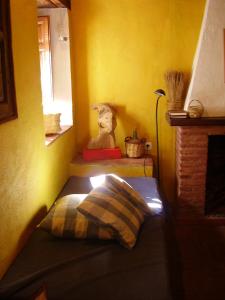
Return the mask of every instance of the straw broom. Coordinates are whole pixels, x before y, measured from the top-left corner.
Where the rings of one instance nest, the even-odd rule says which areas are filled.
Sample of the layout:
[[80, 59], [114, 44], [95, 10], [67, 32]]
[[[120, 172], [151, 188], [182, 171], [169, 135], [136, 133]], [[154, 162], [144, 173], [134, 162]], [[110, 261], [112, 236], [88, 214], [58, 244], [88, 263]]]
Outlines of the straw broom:
[[184, 74], [183, 72], [173, 71], [169, 71], [165, 73], [165, 79], [168, 91], [169, 98], [168, 101], [168, 110], [179, 110], [183, 109], [183, 101], [182, 97], [184, 86]]

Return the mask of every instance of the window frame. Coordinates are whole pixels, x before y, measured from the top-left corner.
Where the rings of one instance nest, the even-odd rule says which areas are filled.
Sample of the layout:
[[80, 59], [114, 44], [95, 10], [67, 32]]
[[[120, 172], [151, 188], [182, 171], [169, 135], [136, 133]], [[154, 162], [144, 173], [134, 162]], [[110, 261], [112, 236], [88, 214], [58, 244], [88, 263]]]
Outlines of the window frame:
[[[53, 84], [53, 80], [52, 59], [51, 60], [52, 52], [51, 46], [50, 27], [50, 16], [46, 15], [47, 16], [38, 16], [38, 26], [43, 26], [42, 34], [44, 35], [42, 37], [44, 45], [44, 49], [41, 50], [40, 40], [39, 41], [39, 54], [40, 66], [41, 78], [42, 100], [42, 105], [45, 107], [46, 104], [53, 104], [54, 102]], [[49, 80], [47, 85], [48, 87], [47, 89], [43, 84], [43, 76], [46, 72], [47, 75]], [[41, 53], [44, 53], [44, 59], [45, 71], [44, 73], [43, 67], [41, 61]], [[38, 39], [41, 39], [40, 38], [39, 31], [38, 32]], [[48, 95], [48, 97], [45, 96]], [[48, 57], [45, 56], [47, 55]]]
[[12, 50], [11, 33], [10, 10], [10, 1], [6, 0], [1, 0], [0, 3], [0, 64], [1, 64], [0, 68], [1, 72], [0, 77], [2, 88], [2, 93], [0, 101], [0, 124], [16, 118], [18, 117], [17, 111], [16, 98], [14, 76], [14, 72]]

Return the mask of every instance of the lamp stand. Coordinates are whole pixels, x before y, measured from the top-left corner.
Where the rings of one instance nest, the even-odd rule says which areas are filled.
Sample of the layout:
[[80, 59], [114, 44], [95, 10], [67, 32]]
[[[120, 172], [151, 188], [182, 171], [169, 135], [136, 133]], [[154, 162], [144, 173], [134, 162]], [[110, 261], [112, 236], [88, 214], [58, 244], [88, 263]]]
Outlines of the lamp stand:
[[159, 100], [161, 97], [166, 95], [164, 91], [160, 89], [159, 89], [154, 92], [154, 93], [158, 95], [158, 97], [156, 103], [156, 110], [155, 115], [156, 125], [155, 123], [156, 127], [156, 138], [157, 154], [157, 173], [156, 177], [158, 181], [158, 184], [160, 184], [160, 159], [159, 148], [159, 144], [158, 127], [158, 108]]

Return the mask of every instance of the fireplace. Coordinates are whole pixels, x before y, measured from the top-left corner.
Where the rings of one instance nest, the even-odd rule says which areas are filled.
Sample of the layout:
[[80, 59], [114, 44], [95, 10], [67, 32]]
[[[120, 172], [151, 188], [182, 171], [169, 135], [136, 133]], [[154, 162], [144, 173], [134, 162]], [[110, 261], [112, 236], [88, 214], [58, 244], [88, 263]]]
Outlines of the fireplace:
[[[225, 40], [225, 33], [224, 29], [225, 19], [225, 1], [219, 0], [207, 0], [206, 3], [204, 16], [194, 61], [191, 80], [185, 101], [184, 109], [188, 111], [190, 103], [193, 99], [197, 99], [202, 103], [204, 110], [202, 117], [198, 119], [192, 119], [188, 118], [176, 120], [168, 120], [171, 126], [177, 126], [177, 182], [178, 186], [177, 191], [178, 216], [185, 217], [201, 217], [207, 221], [210, 219], [205, 216], [212, 215], [223, 214], [224, 210], [224, 157], [223, 142], [225, 134], [225, 99], [224, 68]], [[219, 147], [217, 143], [221, 144]]]
[[[197, 127], [195, 123], [194, 126], [181, 126], [177, 125], [176, 144], [176, 165], [177, 187], [177, 214], [178, 218], [195, 218], [204, 217], [209, 214], [216, 215], [222, 213], [225, 217], [225, 157], [225, 126], [211, 126], [206, 125]], [[218, 163], [218, 159], [221, 161]]]
[[206, 215], [220, 215], [225, 216], [225, 135], [213, 135], [208, 137], [208, 159], [207, 163], [206, 186], [206, 192], [205, 207], [205, 211]]

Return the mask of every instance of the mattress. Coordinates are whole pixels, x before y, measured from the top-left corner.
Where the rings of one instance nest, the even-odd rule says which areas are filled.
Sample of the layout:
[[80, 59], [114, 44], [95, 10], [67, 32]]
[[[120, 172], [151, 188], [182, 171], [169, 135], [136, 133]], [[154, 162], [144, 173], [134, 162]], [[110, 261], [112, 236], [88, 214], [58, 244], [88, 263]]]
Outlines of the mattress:
[[[182, 290], [179, 259], [172, 227], [167, 209], [159, 193], [156, 180], [148, 177], [132, 178], [125, 178], [133, 187], [141, 193], [144, 198], [154, 208], [154, 215], [147, 218], [142, 227], [135, 247], [131, 250], [125, 249], [115, 241], [59, 239], [42, 230], [37, 228], [0, 283], [0, 299], [30, 299], [35, 292], [45, 285], [48, 299], [101, 300], [161, 300], [182, 299]], [[88, 178], [76, 177], [71, 177], [58, 197], [72, 193], [81, 194], [87, 193], [92, 189]]]

